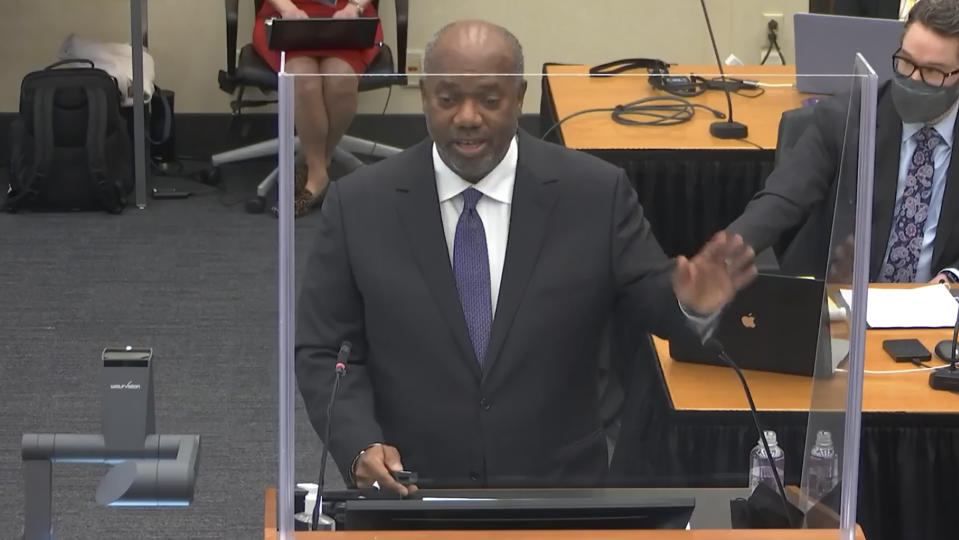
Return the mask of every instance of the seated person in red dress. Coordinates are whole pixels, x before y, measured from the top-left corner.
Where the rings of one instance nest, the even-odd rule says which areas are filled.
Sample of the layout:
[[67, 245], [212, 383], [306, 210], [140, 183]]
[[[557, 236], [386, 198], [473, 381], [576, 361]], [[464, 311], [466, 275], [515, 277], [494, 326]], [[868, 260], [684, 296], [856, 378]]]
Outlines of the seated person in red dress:
[[[295, 215], [301, 216], [318, 206], [326, 192], [329, 181], [328, 167], [335, 148], [349, 127], [357, 108], [358, 78], [343, 75], [362, 74], [379, 51], [379, 46], [363, 50], [343, 49], [339, 50], [288, 51], [286, 57], [286, 72], [297, 74], [341, 75], [326, 77], [305, 77], [297, 80], [295, 86], [295, 123], [306, 165], [306, 175], [298, 170], [295, 194]], [[265, 19], [280, 17], [290, 19], [333, 17], [338, 18], [373, 17], [377, 14], [370, 0], [266, 0], [257, 16], [253, 34], [254, 49], [276, 70], [280, 69], [280, 53], [268, 49], [265, 28]], [[377, 31], [377, 42], [382, 41], [382, 28]]]

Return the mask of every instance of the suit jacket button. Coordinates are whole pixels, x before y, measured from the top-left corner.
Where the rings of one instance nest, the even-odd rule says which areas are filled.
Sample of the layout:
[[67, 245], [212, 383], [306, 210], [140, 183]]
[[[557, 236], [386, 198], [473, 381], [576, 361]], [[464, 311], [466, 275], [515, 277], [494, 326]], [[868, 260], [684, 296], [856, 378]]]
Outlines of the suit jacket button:
[[485, 411], [489, 411], [491, 407], [491, 404], [489, 400], [485, 397], [480, 400], [480, 404], [481, 408]]
[[478, 481], [479, 479], [480, 478], [478, 473], [474, 472], [470, 472], [469, 475], [469, 479], [472, 481]]

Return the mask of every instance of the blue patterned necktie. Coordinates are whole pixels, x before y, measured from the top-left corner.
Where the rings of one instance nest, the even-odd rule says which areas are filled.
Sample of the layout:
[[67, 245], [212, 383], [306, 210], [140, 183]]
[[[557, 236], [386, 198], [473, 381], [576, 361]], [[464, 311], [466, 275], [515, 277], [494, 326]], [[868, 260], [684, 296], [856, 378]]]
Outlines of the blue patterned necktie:
[[454, 242], [453, 266], [456, 283], [470, 338], [479, 364], [483, 365], [490, 334], [492, 317], [490, 272], [487, 245], [484, 225], [476, 209], [476, 205], [483, 195], [474, 188], [469, 188], [462, 193], [464, 206], [456, 227]]
[[914, 135], [917, 145], [907, 170], [904, 191], [895, 204], [893, 223], [886, 252], [886, 258], [880, 270], [879, 282], [910, 283], [915, 281], [918, 261], [923, 242], [924, 233], [932, 192], [935, 169], [933, 158], [934, 148], [945, 142], [933, 127], [925, 126]]

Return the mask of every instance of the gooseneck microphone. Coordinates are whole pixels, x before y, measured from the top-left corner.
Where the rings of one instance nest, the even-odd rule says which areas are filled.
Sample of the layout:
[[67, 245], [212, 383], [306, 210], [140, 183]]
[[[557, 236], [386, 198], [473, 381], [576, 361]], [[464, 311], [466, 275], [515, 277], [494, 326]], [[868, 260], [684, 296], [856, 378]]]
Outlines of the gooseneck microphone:
[[720, 73], [720, 78], [727, 101], [728, 113], [727, 120], [714, 122], [710, 126], [710, 133], [715, 137], [722, 139], [745, 139], [748, 135], [748, 128], [745, 124], [733, 121], [733, 110], [729, 88], [725, 76], [722, 64], [705, 2], [705, 0], [701, 0], [701, 4], [707, 26], [710, 39]]
[[744, 390], [755, 426], [757, 430], [764, 449], [766, 457], [769, 461], [782, 503], [785, 517], [791, 528], [795, 526], [792, 522], [789, 504], [785, 494], [783, 480], [780, 476], [778, 470], [772, 460], [772, 453], [764, 431], [760, 423], [757, 410], [749, 388], [741, 369], [727, 354], [722, 344], [717, 339], [710, 337], [703, 342], [704, 346], [710, 351], [714, 353], [734, 370], [738, 377]]
[[954, 331], [952, 340], [944, 340], [939, 342], [935, 348], [935, 352], [941, 359], [950, 363], [947, 368], [937, 369], [930, 374], [929, 384], [933, 389], [944, 390], [959, 391], [959, 370], [957, 370], [957, 357], [959, 357], [959, 329], [959, 312], [957, 312], [957, 319], [954, 327]]
[[[319, 530], [320, 511], [323, 501], [325, 477], [325, 472], [330, 444], [332, 439], [333, 414], [339, 385], [342, 377], [346, 372], [346, 365], [351, 353], [352, 346], [349, 341], [344, 341], [339, 350], [335, 365], [335, 376], [331, 394], [328, 405], [327, 412], [325, 435], [319, 472], [316, 502], [312, 513], [311, 530]], [[324, 515], [324, 530], [332, 530], [334, 526], [333, 520]]]

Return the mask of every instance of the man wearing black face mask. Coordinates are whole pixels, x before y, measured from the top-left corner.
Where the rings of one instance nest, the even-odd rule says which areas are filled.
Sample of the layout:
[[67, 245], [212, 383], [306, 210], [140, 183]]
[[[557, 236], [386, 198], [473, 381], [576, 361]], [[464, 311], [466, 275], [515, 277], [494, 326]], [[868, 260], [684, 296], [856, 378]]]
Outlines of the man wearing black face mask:
[[[953, 165], [953, 146], [956, 142], [956, 120], [959, 91], [959, 0], [921, 0], [912, 8], [907, 19], [901, 46], [893, 55], [894, 78], [880, 89], [878, 104], [872, 241], [870, 263], [870, 280], [878, 282], [956, 282], [959, 275], [959, 164]], [[822, 100], [813, 112], [813, 120], [789, 154], [770, 175], [763, 190], [754, 197], [741, 217], [731, 224], [728, 231], [740, 233], [757, 252], [779, 243], [786, 231], [800, 230], [779, 257], [785, 271], [800, 268], [820, 274], [827, 258], [834, 193], [834, 184], [843, 150], [847, 97]]]

